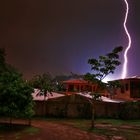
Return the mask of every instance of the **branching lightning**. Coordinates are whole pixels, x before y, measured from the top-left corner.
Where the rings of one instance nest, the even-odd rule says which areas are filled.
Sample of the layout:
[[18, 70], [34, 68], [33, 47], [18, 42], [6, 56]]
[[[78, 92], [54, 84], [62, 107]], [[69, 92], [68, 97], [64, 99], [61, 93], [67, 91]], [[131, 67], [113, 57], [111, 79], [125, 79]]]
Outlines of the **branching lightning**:
[[127, 0], [124, 0], [124, 1], [126, 5], [126, 10], [124, 22], [123, 24], [125, 32], [128, 38], [128, 45], [126, 49], [125, 48], [124, 57], [124, 61], [122, 75], [122, 79], [124, 79], [126, 77], [127, 73], [127, 68], [128, 60], [127, 55], [129, 48], [130, 50], [131, 44], [131, 37], [129, 33], [126, 25], [129, 11], [129, 5]]

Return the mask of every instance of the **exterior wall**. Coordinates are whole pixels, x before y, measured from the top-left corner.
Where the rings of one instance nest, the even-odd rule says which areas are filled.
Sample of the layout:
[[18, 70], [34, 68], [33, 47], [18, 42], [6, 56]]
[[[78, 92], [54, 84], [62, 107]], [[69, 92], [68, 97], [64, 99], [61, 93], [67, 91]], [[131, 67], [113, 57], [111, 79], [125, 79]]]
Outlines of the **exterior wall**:
[[130, 81], [130, 97], [133, 98], [140, 98], [140, 80], [134, 80]]
[[65, 81], [63, 84], [65, 85], [66, 90], [66, 94], [73, 94], [79, 92], [92, 92], [96, 91], [97, 87], [97, 84], [93, 84], [87, 81], [83, 80], [67, 80], [69, 81]]
[[119, 88], [116, 90], [116, 94], [112, 97], [116, 99], [131, 100], [140, 100], [140, 79], [132, 78], [128, 79], [119, 80], [121, 85], [121, 88]]
[[121, 87], [117, 89], [115, 94], [113, 98], [118, 99], [131, 100], [130, 95], [130, 82], [131, 81], [127, 80], [123, 79], [125, 80], [120, 80]]

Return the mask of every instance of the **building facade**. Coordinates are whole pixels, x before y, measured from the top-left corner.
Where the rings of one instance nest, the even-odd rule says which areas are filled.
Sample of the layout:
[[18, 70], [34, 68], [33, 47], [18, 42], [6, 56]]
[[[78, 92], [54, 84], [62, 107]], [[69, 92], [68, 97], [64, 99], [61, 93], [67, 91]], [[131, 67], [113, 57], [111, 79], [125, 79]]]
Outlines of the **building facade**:
[[128, 100], [139, 100], [140, 98], [140, 77], [134, 77], [130, 78], [116, 80], [120, 82], [120, 88], [117, 89], [115, 93], [113, 98]]
[[88, 81], [83, 80], [79, 80], [75, 79], [77, 80], [71, 80], [63, 81], [63, 85], [64, 84], [66, 90], [66, 94], [72, 94], [80, 92], [95, 92], [97, 88], [97, 84], [94, 84]]

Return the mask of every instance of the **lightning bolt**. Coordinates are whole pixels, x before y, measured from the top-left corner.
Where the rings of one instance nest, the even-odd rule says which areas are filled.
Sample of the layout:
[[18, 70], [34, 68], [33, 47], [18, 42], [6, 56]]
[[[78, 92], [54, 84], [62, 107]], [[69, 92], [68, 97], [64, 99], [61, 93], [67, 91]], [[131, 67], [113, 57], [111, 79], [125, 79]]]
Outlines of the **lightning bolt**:
[[129, 5], [127, 0], [124, 0], [124, 1], [126, 5], [126, 10], [124, 22], [123, 24], [125, 32], [128, 38], [128, 44], [125, 50], [124, 55], [124, 61], [122, 75], [122, 79], [124, 79], [126, 77], [127, 73], [127, 68], [128, 60], [127, 55], [128, 51], [131, 47], [131, 37], [129, 33], [126, 25], [129, 11]]

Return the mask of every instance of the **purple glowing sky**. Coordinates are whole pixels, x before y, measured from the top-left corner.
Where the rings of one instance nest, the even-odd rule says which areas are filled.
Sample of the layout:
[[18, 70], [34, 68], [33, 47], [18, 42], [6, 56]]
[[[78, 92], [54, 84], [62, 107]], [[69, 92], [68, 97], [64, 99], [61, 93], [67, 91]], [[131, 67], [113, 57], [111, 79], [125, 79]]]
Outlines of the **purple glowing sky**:
[[[2, 1], [0, 7], [0, 46], [5, 48], [7, 53], [7, 62], [13, 65], [17, 68], [23, 73], [26, 78], [31, 78], [35, 74], [40, 74], [45, 72], [49, 72], [53, 74], [64, 74], [72, 72], [77, 73], [84, 73], [90, 71], [90, 67], [87, 63], [88, 58], [94, 57], [98, 57], [99, 55], [103, 55], [112, 50], [116, 46], [121, 45], [126, 47], [128, 42], [123, 28], [123, 23], [125, 11], [125, 6], [122, 0], [75, 0], [29, 0], [20, 1], [18, 0], [8, 0], [6, 1]], [[140, 27], [139, 29], [140, 21], [139, 13], [140, 5], [140, 0], [128, 0], [130, 7], [130, 13], [128, 19], [127, 25], [131, 34], [132, 38], [132, 47], [128, 54], [129, 58], [128, 71], [128, 76], [136, 75], [140, 75], [140, 65], [139, 61], [140, 45]], [[121, 77], [122, 64], [116, 71], [116, 72], [112, 77]], [[121, 54], [121, 58], [123, 61], [123, 57]]]

